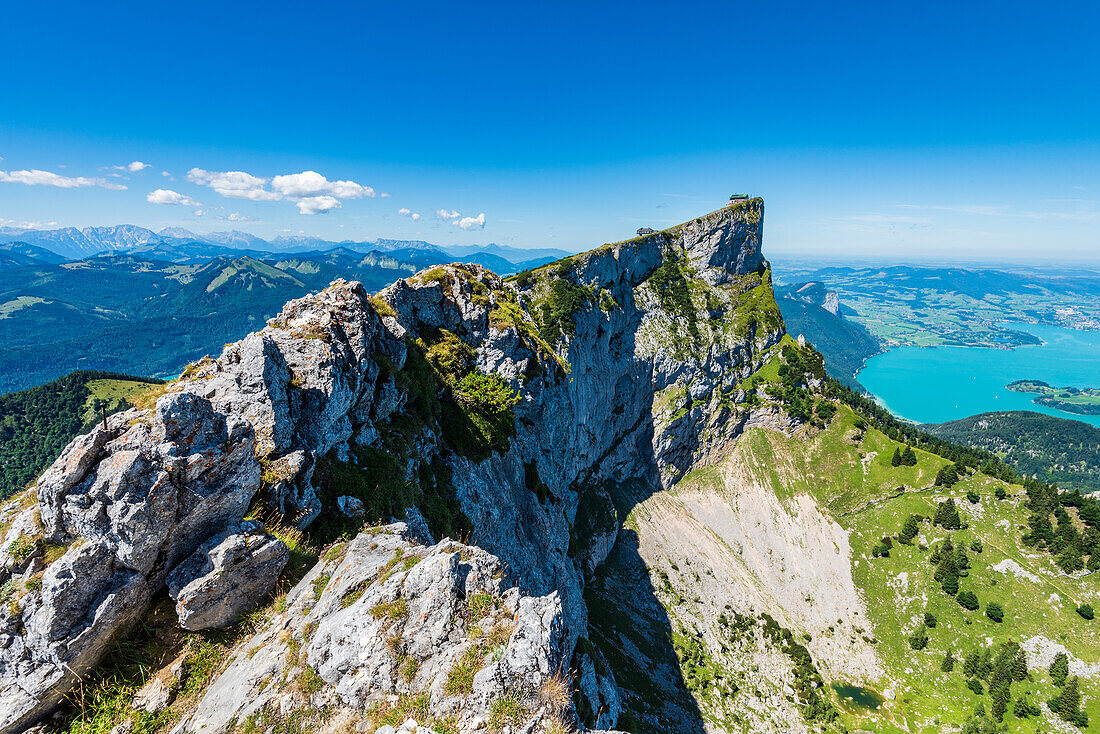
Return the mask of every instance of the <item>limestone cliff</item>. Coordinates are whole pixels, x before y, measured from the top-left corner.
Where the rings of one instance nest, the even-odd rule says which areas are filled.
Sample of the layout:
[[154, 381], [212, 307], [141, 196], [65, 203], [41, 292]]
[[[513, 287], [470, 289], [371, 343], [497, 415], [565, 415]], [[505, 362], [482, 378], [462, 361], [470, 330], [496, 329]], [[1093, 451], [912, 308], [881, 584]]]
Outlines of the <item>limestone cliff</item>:
[[[622, 706], [612, 667], [587, 639], [589, 623], [584, 586], [615, 546], [621, 519], [613, 496], [627, 484], [645, 496], [672, 488], [689, 472], [723, 457], [747, 425], [791, 426], [800, 422], [752, 377], [777, 356], [784, 333], [761, 248], [763, 204], [752, 199], [658, 233], [603, 247], [506, 280], [474, 265], [436, 266], [370, 296], [358, 283], [336, 282], [322, 292], [288, 303], [266, 328], [193, 365], [147, 408], [120, 413], [72, 443], [32, 490], [1, 510], [0, 579], [15, 597], [0, 613], [0, 734], [16, 733], [47, 714], [98, 660], [109, 643], [169, 590], [181, 620], [223, 620], [266, 594], [286, 556], [260, 526], [240, 523], [259, 507], [329, 538], [347, 534], [354, 540], [327, 555], [291, 593], [284, 610], [246, 644], [177, 730], [213, 734], [232, 730], [247, 719], [323, 703], [353, 722], [373, 705], [392, 705], [398, 696], [425, 695], [423, 713], [463, 731], [479, 728], [508, 700], [523, 731], [552, 731], [551, 722], [572, 719], [595, 728], [615, 727]], [[367, 519], [405, 516], [405, 506], [419, 506], [428, 528], [412, 510], [403, 523], [354, 533]], [[563, 701], [544, 694], [569, 670], [579, 694]], [[471, 666], [471, 684], [454, 685], [454, 669]], [[236, 578], [237, 564], [265, 570]], [[289, 694], [285, 687], [298, 678], [310, 682]]]

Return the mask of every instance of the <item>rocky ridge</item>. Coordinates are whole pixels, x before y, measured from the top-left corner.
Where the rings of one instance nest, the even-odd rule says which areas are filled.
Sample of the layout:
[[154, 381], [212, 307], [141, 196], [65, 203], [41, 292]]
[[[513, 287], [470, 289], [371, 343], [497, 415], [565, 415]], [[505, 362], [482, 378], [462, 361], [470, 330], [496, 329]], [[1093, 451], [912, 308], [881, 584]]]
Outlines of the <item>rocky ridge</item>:
[[[421, 505], [433, 532], [468, 530], [468, 542], [413, 546], [407, 525], [360, 533], [339, 557], [324, 560], [291, 592], [286, 613], [244, 647], [256, 656], [238, 655], [178, 730], [228, 731], [269, 704], [287, 715], [286, 693], [254, 673], [320, 678], [319, 692], [357, 716], [380, 696], [428, 695], [427, 712], [471, 730], [502, 700], [513, 701], [525, 731], [550, 730], [548, 714], [576, 717], [576, 701], [548, 703], [539, 692], [554, 676], [572, 668], [590, 727], [612, 728], [617, 717], [616, 688], [605, 663], [591, 646], [577, 644], [588, 628], [583, 584], [614, 546], [619, 516], [600, 483], [638, 481], [655, 491], [670, 487], [688, 471], [718, 455], [749, 424], [785, 425], [786, 419], [748, 379], [769, 359], [784, 333], [761, 250], [763, 203], [753, 199], [659, 233], [604, 247], [504, 281], [477, 265], [436, 266], [370, 297], [359, 284], [338, 281], [321, 293], [290, 302], [266, 328], [193, 365], [148, 408], [119, 413], [69, 445], [31, 491], [0, 510], [0, 581], [8, 597], [0, 621], [0, 734], [20, 731], [52, 710], [120, 632], [144, 614], [165, 587], [185, 602], [197, 595], [225, 601], [194, 624], [217, 625], [246, 609], [224, 590], [243, 587], [242, 598], [257, 600], [286, 550], [255, 525], [240, 526], [251, 506], [268, 505], [303, 528], [335, 518], [347, 476], [372, 515], [396, 514], [399, 499]], [[445, 690], [456, 660], [475, 647], [466, 610], [480, 593], [513, 619], [510, 635], [473, 662], [473, 687], [460, 696]], [[394, 647], [380, 633], [387, 623], [371, 610], [401, 601], [408, 612]], [[293, 665], [266, 652], [294, 639], [302, 644]], [[395, 574], [378, 571], [398, 553], [419, 561]], [[419, 661], [410, 681], [394, 676], [400, 655]], [[235, 585], [236, 567], [258, 570], [259, 586]], [[232, 708], [225, 701], [246, 691], [252, 710]], [[384, 481], [393, 481], [407, 496], [382, 491]], [[312, 600], [316, 581], [331, 576]]]

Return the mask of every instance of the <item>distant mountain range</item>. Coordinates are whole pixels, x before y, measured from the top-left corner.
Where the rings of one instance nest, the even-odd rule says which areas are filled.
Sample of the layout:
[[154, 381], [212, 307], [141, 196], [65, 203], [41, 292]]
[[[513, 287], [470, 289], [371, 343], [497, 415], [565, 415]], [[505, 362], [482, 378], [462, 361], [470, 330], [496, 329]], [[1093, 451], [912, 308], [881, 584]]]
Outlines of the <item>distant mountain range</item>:
[[[268, 256], [277, 253], [330, 250], [340, 248], [358, 252], [419, 250], [441, 253], [464, 262], [475, 262], [503, 274], [538, 266], [568, 255], [566, 251], [552, 248], [526, 249], [497, 245], [437, 246], [427, 242], [384, 239], [373, 241], [332, 241], [310, 236], [278, 236], [269, 241], [252, 234], [237, 230], [199, 234], [180, 227], [165, 228], [157, 232], [134, 225], [125, 224], [108, 227], [65, 228], [46, 230], [0, 227], [0, 244], [21, 243], [46, 250], [67, 260], [77, 260], [104, 252], [148, 253], [159, 256], [173, 252], [173, 261], [183, 253], [192, 258], [210, 258], [228, 254], [225, 250]], [[223, 248], [214, 251], [208, 247]]]
[[[465, 247], [449, 252], [425, 242], [385, 240], [378, 243], [336, 243], [310, 238], [285, 238], [267, 241], [240, 231], [201, 236], [176, 228], [156, 233], [127, 225], [117, 227], [20, 232], [21, 240], [0, 243], [0, 393], [37, 385], [78, 369], [110, 370], [153, 376], [172, 376], [192, 359], [219, 352], [227, 334], [235, 339], [261, 327], [286, 301], [323, 288], [337, 278], [359, 281], [371, 292], [430, 266], [457, 261], [478, 263], [504, 276], [557, 259], [553, 250], [528, 251], [504, 246]], [[64, 255], [84, 248], [96, 250], [76, 260]]]

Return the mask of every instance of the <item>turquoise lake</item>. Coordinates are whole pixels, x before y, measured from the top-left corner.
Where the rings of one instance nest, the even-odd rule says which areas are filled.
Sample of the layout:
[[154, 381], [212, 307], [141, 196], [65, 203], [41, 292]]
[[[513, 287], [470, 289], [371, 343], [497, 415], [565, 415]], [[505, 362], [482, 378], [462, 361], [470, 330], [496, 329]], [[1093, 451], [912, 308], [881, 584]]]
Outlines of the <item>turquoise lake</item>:
[[1100, 426], [1100, 416], [1087, 416], [1068, 413], [1031, 403], [1033, 395], [1006, 390], [1005, 385], [1018, 379], [1038, 379], [1058, 387], [1100, 387], [1100, 332], [1071, 330], [1052, 326], [1011, 324], [1011, 328], [1037, 335], [1045, 343], [1011, 350], [958, 347], [901, 347], [870, 358], [856, 377], [879, 401], [896, 415], [919, 423], [937, 423], [991, 411], [1028, 410], [1081, 421]]

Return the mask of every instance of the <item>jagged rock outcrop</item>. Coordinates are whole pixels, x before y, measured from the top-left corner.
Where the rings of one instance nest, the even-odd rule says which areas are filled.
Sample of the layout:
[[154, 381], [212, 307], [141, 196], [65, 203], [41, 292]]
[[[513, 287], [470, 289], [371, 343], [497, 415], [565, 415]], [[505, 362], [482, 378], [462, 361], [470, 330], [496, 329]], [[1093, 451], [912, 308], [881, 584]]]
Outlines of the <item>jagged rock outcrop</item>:
[[[374, 704], [385, 706], [393, 695], [409, 697], [426, 691], [435, 719], [448, 719], [464, 731], [500, 697], [513, 696], [532, 719], [540, 710], [538, 694], [546, 680], [562, 673], [569, 652], [558, 593], [537, 597], [523, 595], [517, 587], [508, 588], [500, 560], [480, 549], [446, 540], [429, 547], [418, 544], [404, 523], [381, 527], [334, 548], [287, 597], [287, 609], [241, 649], [224, 673], [211, 685], [196, 708], [174, 731], [218, 734], [249, 718], [262, 726], [265, 717], [304, 706], [339, 708], [344, 716], [358, 719]], [[325, 686], [305, 685], [317, 675]]]
[[[580, 509], [602, 480], [637, 480], [654, 489], [667, 488], [753, 422], [781, 419], [757, 400], [758, 389], [748, 381], [784, 334], [760, 248], [763, 204], [753, 199], [668, 230], [599, 249], [505, 282], [477, 265], [434, 267], [370, 297], [359, 284], [339, 281], [318, 294], [290, 302], [268, 327], [193, 365], [156, 400], [156, 408], [119, 413], [72, 443], [36, 484], [37, 502], [8, 510], [13, 519], [0, 550], [0, 582], [19, 584], [19, 600], [0, 619], [0, 734], [18, 731], [45, 714], [96, 660], [111, 639], [146, 610], [168, 581], [183, 592], [198, 581], [211, 599], [214, 586], [181, 567], [194, 552], [209, 556], [254, 501], [264, 501], [305, 528], [323, 512], [338, 513], [332, 467], [431, 494], [429, 520], [443, 521], [445, 500], [455, 500], [472, 528], [466, 560], [445, 542], [419, 553], [417, 565], [363, 589], [381, 604], [403, 600], [417, 614], [395, 627], [421, 662], [411, 681], [430, 688], [432, 715], [473, 715], [503, 690], [525, 697], [569, 660], [587, 622], [583, 582], [615, 543], [612, 525], [578, 559], [575, 529], [587, 521]], [[304, 665], [327, 684], [325, 694], [360, 703], [379, 692], [413, 684], [394, 679], [396, 659], [385, 646], [385, 621], [357, 602], [342, 606], [354, 570], [341, 567], [306, 614], [304, 599], [330, 563], [325, 561], [294, 591], [286, 629], [269, 629], [249, 644], [256, 655], [234, 661], [180, 730], [230, 721], [222, 712], [247, 691], [250, 704], [257, 701], [258, 670], [275, 671], [282, 631], [302, 636]], [[454, 613], [476, 593], [489, 594], [518, 618], [501, 658], [479, 671], [462, 703], [441, 689], [444, 671], [471, 645]], [[379, 544], [409, 543], [403, 536], [383, 533], [358, 536], [346, 550], [366, 568], [383, 562]], [[599, 726], [614, 726], [613, 687], [592, 659], [586, 695], [606, 703]], [[381, 454], [393, 462], [384, 472], [360, 464]], [[26, 542], [52, 562], [27, 565]], [[212, 615], [219, 623], [239, 608], [229, 603]]]
[[271, 591], [289, 558], [289, 550], [283, 541], [265, 534], [261, 522], [246, 521], [216, 535], [202, 544], [194, 553], [174, 568], [167, 578], [169, 596], [176, 601], [176, 610], [180, 626], [190, 630], [224, 627], [255, 606]]

